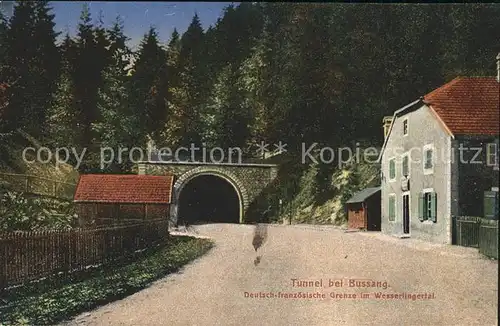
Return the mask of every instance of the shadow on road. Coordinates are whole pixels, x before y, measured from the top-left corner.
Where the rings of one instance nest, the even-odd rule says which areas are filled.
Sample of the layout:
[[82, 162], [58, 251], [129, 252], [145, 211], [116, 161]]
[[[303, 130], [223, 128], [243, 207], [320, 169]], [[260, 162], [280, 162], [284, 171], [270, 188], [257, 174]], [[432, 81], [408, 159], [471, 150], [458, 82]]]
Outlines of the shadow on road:
[[[252, 244], [254, 248], [254, 249], [256, 253], [260, 247], [266, 242], [267, 238], [268, 230], [268, 226], [264, 224], [256, 224], [254, 230], [254, 235], [252, 240]], [[256, 266], [260, 263], [262, 256], [257, 256], [255, 260], [254, 261], [254, 265]]]

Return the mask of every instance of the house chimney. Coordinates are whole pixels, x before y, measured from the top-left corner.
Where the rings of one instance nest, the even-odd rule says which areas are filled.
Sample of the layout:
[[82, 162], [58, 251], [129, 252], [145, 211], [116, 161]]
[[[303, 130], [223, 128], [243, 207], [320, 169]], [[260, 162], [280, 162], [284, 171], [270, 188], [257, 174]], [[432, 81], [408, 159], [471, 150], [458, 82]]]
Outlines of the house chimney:
[[385, 116], [383, 119], [383, 124], [384, 140], [386, 139], [390, 128], [390, 126], [392, 122], [393, 117], [391, 116]]
[[497, 62], [497, 82], [499, 82], [500, 84], [500, 54], [499, 52], [496, 58]]

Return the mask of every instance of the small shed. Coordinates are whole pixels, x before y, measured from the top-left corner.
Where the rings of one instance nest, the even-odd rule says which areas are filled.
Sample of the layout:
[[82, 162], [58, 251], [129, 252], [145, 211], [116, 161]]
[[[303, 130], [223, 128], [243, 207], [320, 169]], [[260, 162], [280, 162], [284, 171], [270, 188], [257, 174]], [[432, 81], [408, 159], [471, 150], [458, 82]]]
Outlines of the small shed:
[[362, 229], [370, 231], [381, 231], [381, 187], [374, 187], [372, 188], [366, 188], [352, 196], [346, 203], [348, 215], [348, 229]]
[[104, 224], [124, 222], [136, 222], [148, 219], [154, 219], [169, 218], [170, 207], [172, 196], [173, 176], [130, 175], [88, 174], [80, 176], [74, 196], [74, 203], [81, 225], [95, 224]]

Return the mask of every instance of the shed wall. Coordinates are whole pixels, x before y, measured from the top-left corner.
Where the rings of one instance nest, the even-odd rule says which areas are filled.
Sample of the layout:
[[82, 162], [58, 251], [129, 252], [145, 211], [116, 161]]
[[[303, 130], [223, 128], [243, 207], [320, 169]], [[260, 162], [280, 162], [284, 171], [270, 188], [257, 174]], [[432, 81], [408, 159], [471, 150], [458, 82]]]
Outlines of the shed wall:
[[366, 212], [364, 208], [362, 203], [354, 203], [352, 204], [348, 204], [348, 228], [353, 229], [362, 229], [366, 228]]
[[115, 222], [152, 219], [169, 218], [170, 204], [132, 204], [110, 203], [76, 203], [75, 205], [77, 214], [78, 214], [80, 226], [83, 226], [95, 223], [97, 219], [102, 221], [107, 220]]

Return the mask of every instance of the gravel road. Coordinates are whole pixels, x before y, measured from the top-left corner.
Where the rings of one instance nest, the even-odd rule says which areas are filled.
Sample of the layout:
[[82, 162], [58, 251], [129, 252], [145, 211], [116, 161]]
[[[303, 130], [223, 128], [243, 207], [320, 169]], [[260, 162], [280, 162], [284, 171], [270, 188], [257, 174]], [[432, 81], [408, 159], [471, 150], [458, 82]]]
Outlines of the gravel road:
[[[396, 239], [376, 233], [364, 232], [346, 233], [340, 229], [302, 226], [269, 226], [266, 241], [256, 254], [252, 245], [253, 226], [241, 225], [214, 224], [197, 226], [195, 233], [215, 239], [216, 247], [206, 255], [185, 267], [181, 272], [162, 279], [140, 292], [77, 317], [67, 325], [290, 325], [497, 325], [498, 262], [482, 258], [474, 249], [429, 244], [411, 239]], [[433, 299], [392, 299], [376, 297], [375, 293], [397, 293], [434, 295]], [[366, 282], [358, 282], [356, 287], [350, 287], [349, 281], [362, 279]], [[304, 281], [310, 287], [298, 287], [299, 281]], [[320, 296], [320, 298], [302, 298], [297, 293], [307, 296]], [[255, 263], [257, 254], [261, 256], [260, 263]], [[360, 298], [361, 293], [367, 294], [369, 298]], [[245, 296], [245, 292], [252, 293], [255, 297]], [[337, 283], [330, 288], [330, 280]], [[387, 281], [387, 289], [382, 288]]]

